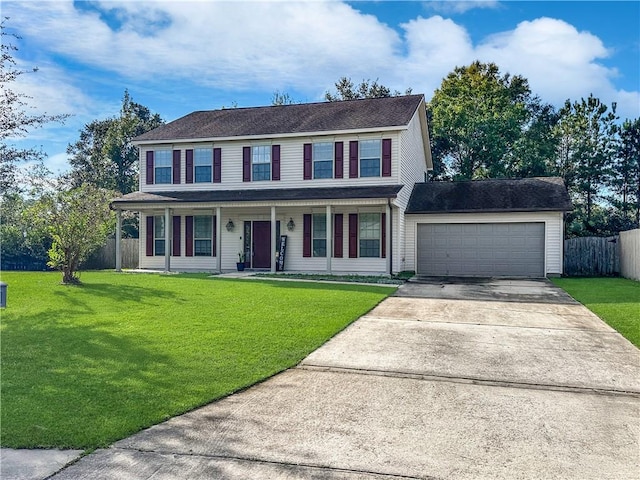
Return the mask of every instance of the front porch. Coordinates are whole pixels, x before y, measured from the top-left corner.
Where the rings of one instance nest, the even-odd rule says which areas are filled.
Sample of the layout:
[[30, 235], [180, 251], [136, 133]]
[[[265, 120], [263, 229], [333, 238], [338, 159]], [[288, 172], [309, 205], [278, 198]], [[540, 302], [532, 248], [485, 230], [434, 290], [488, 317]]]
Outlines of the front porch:
[[140, 269], [171, 271], [205, 271], [215, 273], [236, 272], [238, 260], [243, 259], [247, 271], [277, 271], [302, 272], [386, 274], [393, 273], [394, 245], [393, 238], [396, 208], [388, 197], [267, 202], [142, 202], [124, 198], [112, 203], [117, 215], [116, 250], [116, 270], [121, 270], [121, 250], [122, 210], [140, 212]]

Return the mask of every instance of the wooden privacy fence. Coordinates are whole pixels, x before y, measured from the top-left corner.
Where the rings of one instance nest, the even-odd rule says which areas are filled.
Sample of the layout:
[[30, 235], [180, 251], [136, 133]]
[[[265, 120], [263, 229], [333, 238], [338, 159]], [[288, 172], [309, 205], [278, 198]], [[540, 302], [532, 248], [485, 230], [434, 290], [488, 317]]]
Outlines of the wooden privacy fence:
[[616, 236], [612, 237], [581, 237], [568, 239], [564, 241], [564, 274], [570, 276], [606, 276], [615, 275], [620, 272], [619, 238]]
[[[83, 269], [115, 269], [115, 239], [111, 237], [103, 247], [92, 254], [83, 265]], [[137, 268], [139, 264], [139, 239], [131, 238], [121, 239], [122, 263], [122, 268]]]

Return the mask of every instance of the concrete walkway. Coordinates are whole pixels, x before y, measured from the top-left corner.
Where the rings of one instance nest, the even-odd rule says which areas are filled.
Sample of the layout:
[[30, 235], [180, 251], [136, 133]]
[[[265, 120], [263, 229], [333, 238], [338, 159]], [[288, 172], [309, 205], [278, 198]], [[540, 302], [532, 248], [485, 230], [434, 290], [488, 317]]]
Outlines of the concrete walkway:
[[546, 281], [509, 280], [455, 283], [448, 280], [428, 279], [423, 283], [411, 282], [292, 369], [247, 390], [148, 429], [87, 456], [53, 476], [53, 480], [82, 479], [203, 479], [218, 478], [349, 479], [416, 478], [439, 479], [637, 479], [640, 474], [640, 351], [587, 310]]

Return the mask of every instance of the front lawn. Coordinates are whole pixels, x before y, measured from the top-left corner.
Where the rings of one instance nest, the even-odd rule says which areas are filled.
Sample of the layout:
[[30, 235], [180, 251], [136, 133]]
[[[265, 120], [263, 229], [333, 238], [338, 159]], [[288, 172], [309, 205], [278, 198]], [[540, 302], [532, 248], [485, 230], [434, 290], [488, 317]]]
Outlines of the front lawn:
[[90, 449], [107, 445], [130, 434], [260, 381], [296, 364], [308, 354], [395, 290], [389, 287], [270, 281], [227, 280], [197, 275], [118, 274], [111, 272], [86, 272], [81, 275], [82, 286], [61, 286], [59, 273], [3, 272], [1, 280], [8, 284], [8, 307], [0, 312], [1, 358], [1, 418], [0, 440], [3, 447], [50, 447]]
[[575, 299], [583, 304], [626, 338], [633, 343], [636, 347], [640, 348], [640, 282], [622, 278], [613, 278], [603, 277], [601, 278], [552, 278], [552, 282], [566, 291]]

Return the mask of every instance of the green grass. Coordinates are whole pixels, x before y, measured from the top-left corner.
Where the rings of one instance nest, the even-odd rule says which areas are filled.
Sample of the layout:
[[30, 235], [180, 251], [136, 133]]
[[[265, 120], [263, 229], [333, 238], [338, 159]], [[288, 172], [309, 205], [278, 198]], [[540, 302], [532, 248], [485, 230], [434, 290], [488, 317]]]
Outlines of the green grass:
[[583, 304], [626, 338], [637, 347], [640, 348], [640, 282], [622, 278], [552, 278], [552, 282], [563, 289], [579, 302]]
[[308, 354], [395, 290], [381, 286], [343, 285], [272, 281], [255, 281], [208, 278], [204, 275], [180, 275], [118, 274], [110, 272], [84, 272], [81, 286], [61, 286], [59, 273], [4, 272], [1, 279], [8, 284], [8, 307], [0, 312], [1, 366], [0, 444], [5, 447], [49, 447], [91, 449], [107, 445], [130, 434], [260, 381], [296, 364]]

